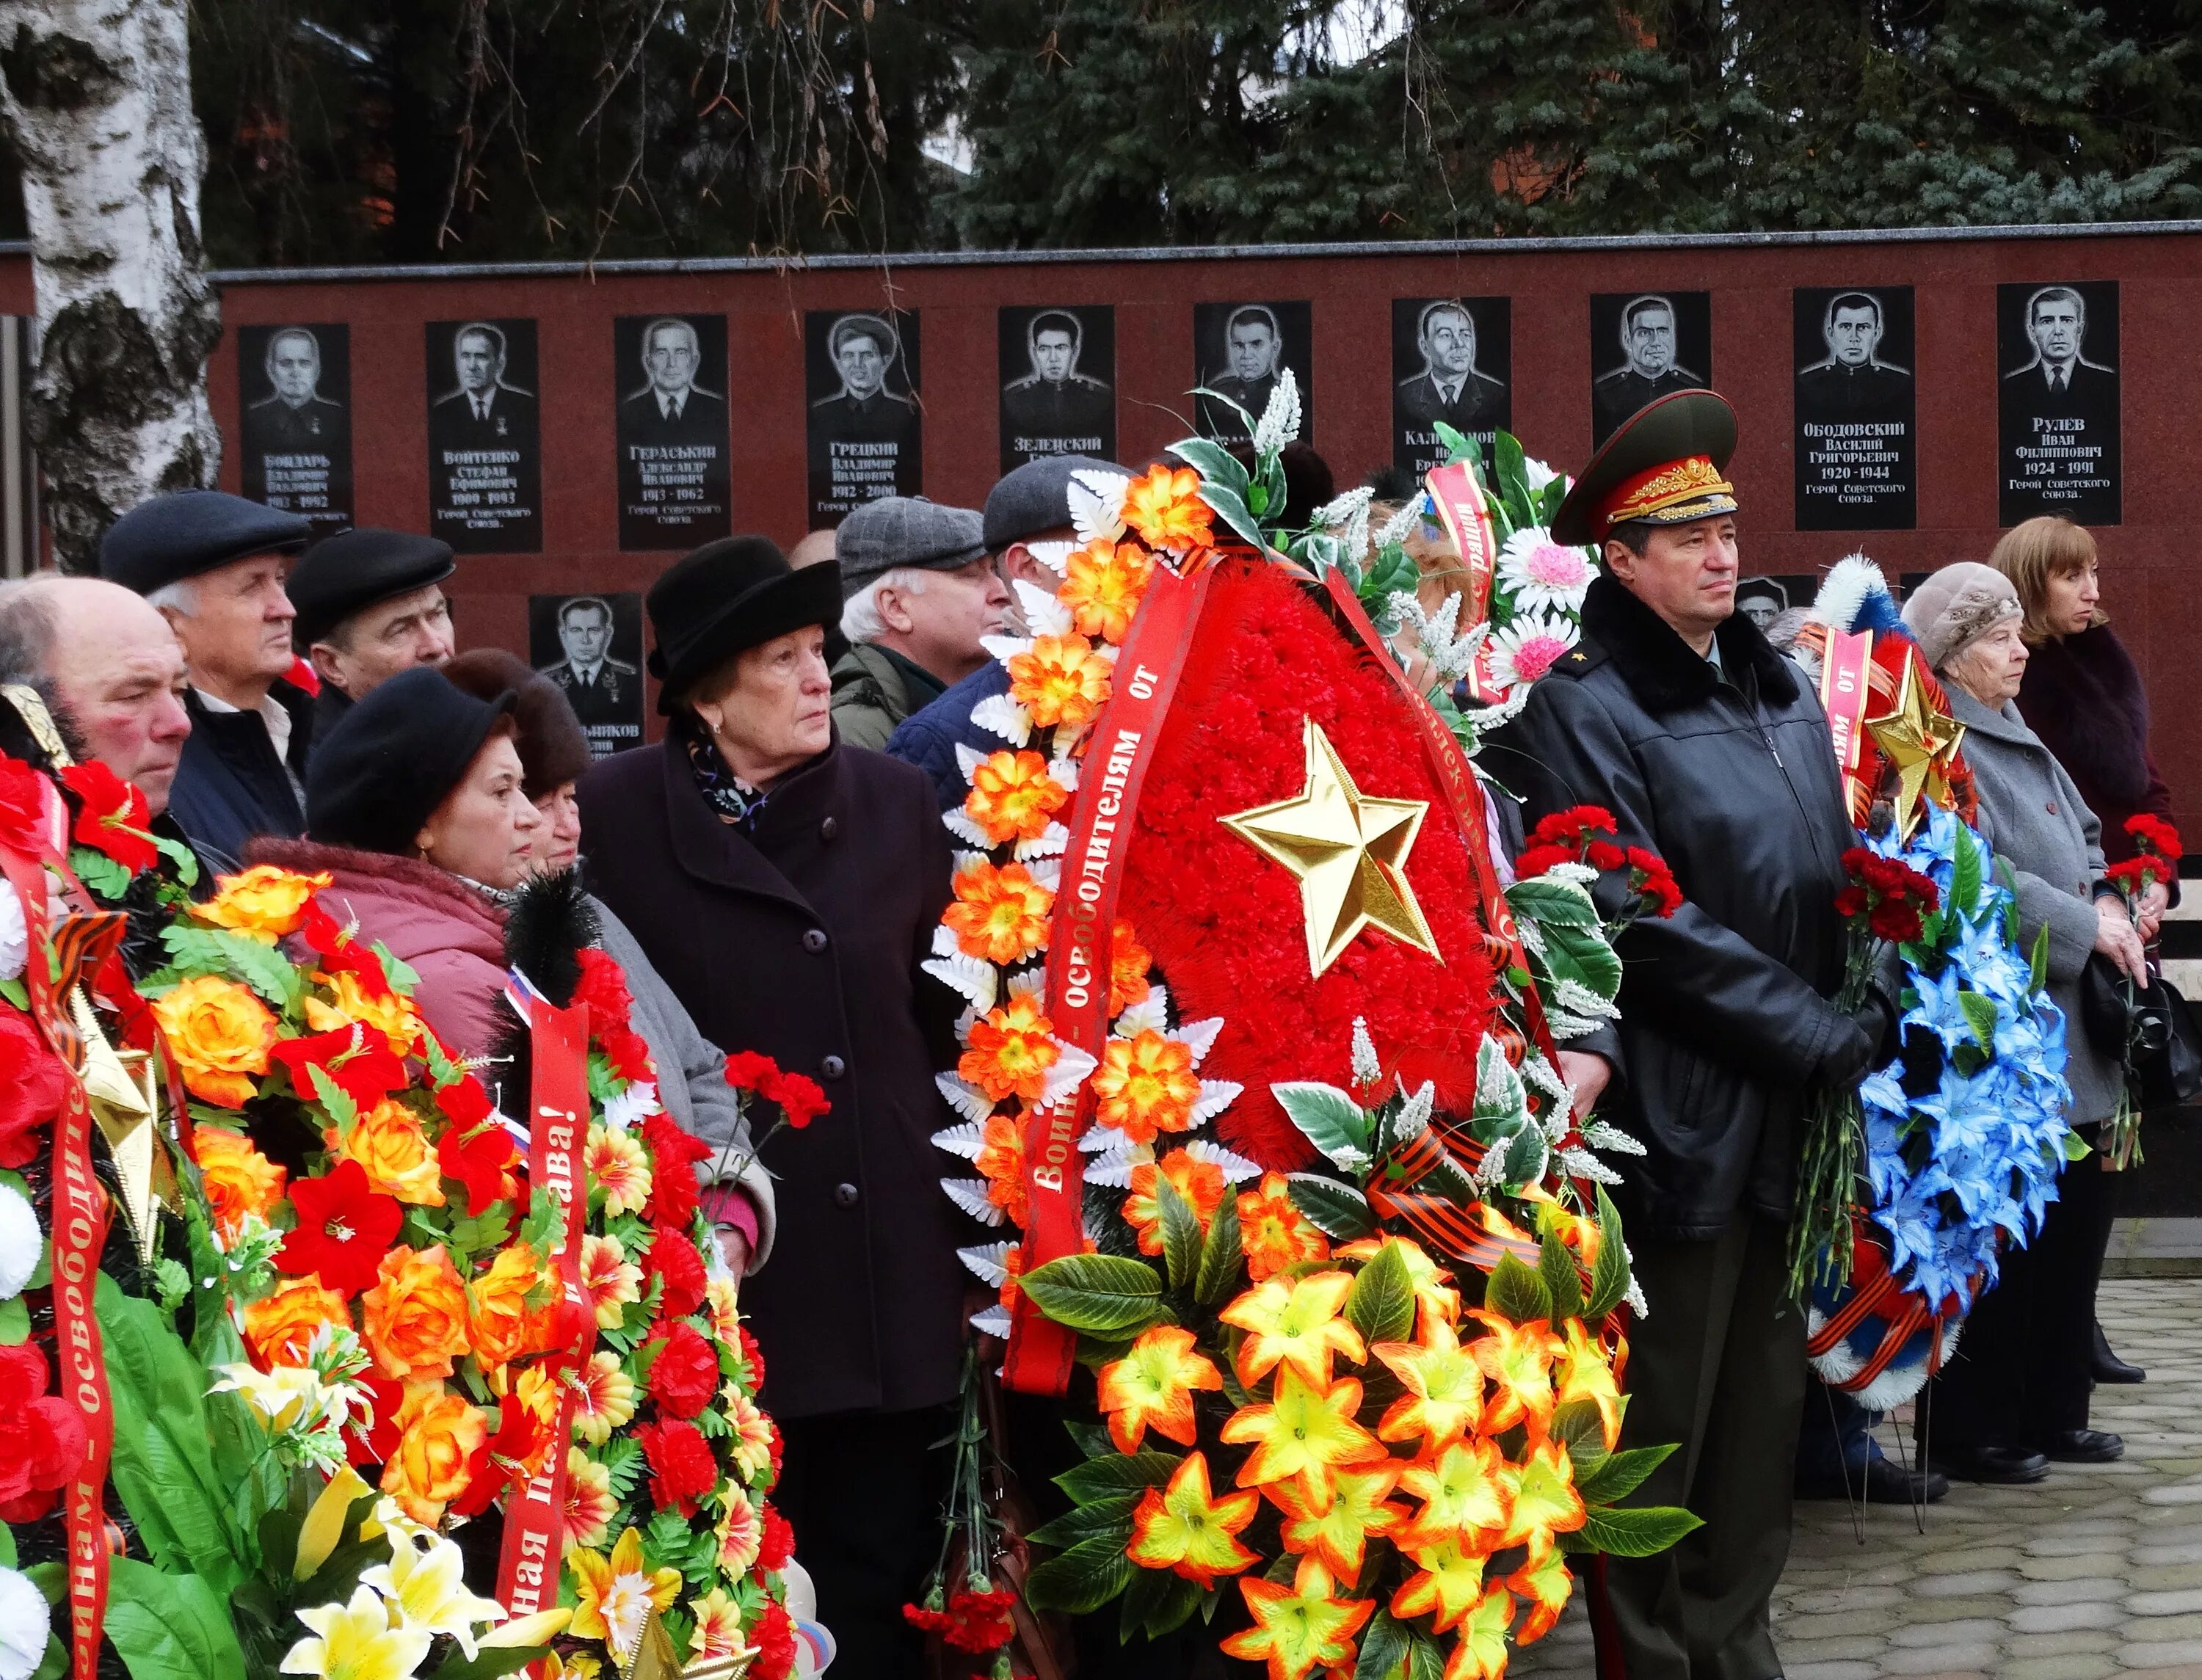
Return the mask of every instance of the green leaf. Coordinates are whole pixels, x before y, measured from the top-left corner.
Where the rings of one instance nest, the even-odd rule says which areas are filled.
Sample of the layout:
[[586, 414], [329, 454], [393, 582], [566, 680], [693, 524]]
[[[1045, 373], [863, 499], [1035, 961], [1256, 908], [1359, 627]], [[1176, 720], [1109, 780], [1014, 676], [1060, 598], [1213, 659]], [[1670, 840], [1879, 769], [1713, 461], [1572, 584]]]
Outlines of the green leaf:
[[1616, 996], [1622, 980], [1622, 964], [1601, 929], [1546, 925], [1543, 928], [1546, 946], [1546, 962], [1555, 976], [1575, 979], [1609, 1000]]
[[1199, 472], [1207, 484], [1218, 485], [1242, 495], [1251, 481], [1247, 469], [1222, 445], [1205, 438], [1189, 438], [1170, 446], [1169, 451]]
[[1069, 1418], [1064, 1420], [1065, 1430], [1085, 1457], [1096, 1457], [1114, 1453], [1116, 1450], [1103, 1424]]
[[1145, 1263], [1100, 1254], [1063, 1256], [1022, 1277], [1021, 1288], [1049, 1318], [1075, 1330], [1104, 1335], [1145, 1326], [1161, 1317], [1162, 1278]]
[[1601, 1235], [1598, 1257], [1593, 1265], [1591, 1291], [1581, 1316], [1595, 1325], [1625, 1298], [1630, 1282], [1621, 1217], [1603, 1186], [1599, 1186], [1596, 1195], [1597, 1223]]
[[1575, 883], [1540, 875], [1522, 880], [1505, 889], [1505, 898], [1517, 917], [1534, 920], [1542, 928], [1568, 927], [1593, 929], [1600, 925], [1599, 912], [1587, 891]]
[[2067, 1164], [2085, 1160], [2093, 1151], [2093, 1146], [2084, 1135], [2076, 1130], [2068, 1129], [2063, 1134], [2059, 1147], [2062, 1158]]
[[112, 901], [121, 898], [128, 892], [132, 876], [130, 869], [105, 854], [88, 846], [74, 846], [69, 852], [69, 864], [82, 882], [101, 898]]
[[445, 1661], [428, 1672], [427, 1680], [503, 1680], [503, 1677], [512, 1675], [548, 1653], [549, 1646], [534, 1647], [498, 1647], [480, 1648], [474, 1658], [468, 1659], [462, 1651], [454, 1650]]
[[1119, 1542], [1098, 1537], [1083, 1542], [1032, 1569], [1025, 1585], [1025, 1602], [1035, 1612], [1058, 1611], [1075, 1615], [1091, 1613], [1129, 1586], [1135, 1569]]
[[1954, 860], [1952, 883], [1946, 903], [1949, 910], [1969, 920], [1976, 908], [1982, 881], [1981, 856], [1967, 827], [1960, 822], [1954, 829]]
[[1593, 1472], [1608, 1453], [1604, 1443], [1603, 1418], [1594, 1400], [1579, 1397], [1557, 1405], [1550, 1433], [1552, 1439], [1566, 1445], [1578, 1483]]
[[15, 1568], [19, 1565], [17, 1549], [11, 1528], [3, 1523], [0, 1523], [0, 1567]]
[[1369, 1121], [1358, 1103], [1347, 1093], [1328, 1084], [1313, 1082], [1273, 1082], [1269, 1090], [1298, 1129], [1320, 1152], [1344, 1171], [1360, 1171], [1369, 1164]]
[[1258, 551], [1267, 547], [1258, 521], [1238, 492], [1212, 483], [1204, 483], [1199, 496], [1234, 533]]
[[1127, 1646], [1151, 1612], [1161, 1607], [1169, 1580], [1177, 1578], [1167, 1572], [1135, 1567], [1120, 1602], [1119, 1642]]
[[1654, 1470], [1677, 1449], [1674, 1442], [1655, 1446], [1616, 1451], [1606, 1455], [1589, 1474], [1578, 1476], [1578, 1488], [1586, 1501], [1596, 1505], [1610, 1504], [1633, 1493]]
[[1965, 991], [1959, 993], [1959, 1005], [1972, 1035], [1983, 1051], [1993, 1056], [1994, 1051], [1994, 1034], [1999, 1017], [1999, 1007], [1991, 998], [1977, 992]]
[[1406, 1671], [1406, 1680], [1441, 1680], [1446, 1665], [1444, 1648], [1416, 1629], [1413, 1631]]
[[19, 1011], [28, 1013], [32, 1007], [27, 987], [20, 978], [0, 980], [0, 995]]
[[1583, 1300], [1580, 1271], [1570, 1250], [1556, 1235], [1547, 1233], [1541, 1241], [1538, 1271], [1552, 1300], [1555, 1323], [1579, 1315]]
[[1194, 1279], [1193, 1299], [1198, 1305], [1210, 1306], [1230, 1293], [1239, 1275], [1244, 1245], [1235, 1197], [1226, 1194], [1212, 1218], [1203, 1247]]
[[1365, 1198], [1358, 1190], [1318, 1175], [1297, 1172], [1287, 1176], [1288, 1193], [1296, 1208], [1328, 1236], [1337, 1241], [1355, 1241], [1374, 1233], [1377, 1221]]
[[1160, 1600], [1145, 1618], [1145, 1630], [1150, 1639], [1160, 1639], [1185, 1624], [1197, 1610], [1201, 1608], [1211, 1595], [1194, 1582], [1171, 1575], [1164, 1576], [1165, 1589]]
[[1447, 464], [1453, 464], [1465, 459], [1480, 459], [1480, 451], [1468, 437], [1444, 421], [1437, 421], [1434, 427], [1434, 433], [1440, 445], [1447, 450]]
[[0, 1346], [14, 1347], [22, 1345], [29, 1337], [31, 1326], [27, 1306], [22, 1296], [19, 1294], [0, 1304]]
[[163, 929], [162, 939], [177, 963], [201, 971], [221, 973], [250, 987], [280, 1012], [296, 1005], [303, 983], [298, 969], [278, 949], [238, 934], [178, 923]]
[[1387, 1241], [1358, 1273], [1345, 1303], [1345, 1314], [1369, 1344], [1405, 1341], [1413, 1332], [1416, 1307], [1414, 1287], [1399, 1244]]
[[1091, 1459], [1053, 1478], [1057, 1486], [1075, 1501], [1082, 1504], [1135, 1490], [1164, 1485], [1182, 1461], [1176, 1455], [1154, 1451], [1145, 1451], [1136, 1453]]
[[2046, 986], [2050, 946], [2048, 924], [2046, 921], [2038, 930], [2030, 954], [2029, 992], [2038, 996]]
[[244, 1680], [246, 1667], [225, 1598], [196, 1574], [169, 1572], [126, 1556], [111, 1559], [105, 1630], [134, 1680]]
[[1588, 1549], [1614, 1556], [1634, 1558], [1649, 1557], [1666, 1550], [1703, 1524], [1699, 1517], [1676, 1507], [1591, 1508], [1580, 1535]]
[[[1535, 502], [1528, 480], [1525, 454], [1517, 438], [1502, 430], [1494, 438], [1493, 463], [1497, 492], [1510, 511], [1526, 516], [1533, 514]], [[1534, 522], [1527, 517], [1516, 519], [1517, 524]]]
[[1027, 1537], [1031, 1543], [1055, 1548], [1067, 1548], [1087, 1539], [1114, 1534], [1120, 1546], [1127, 1542], [1132, 1533], [1133, 1514], [1144, 1495], [1143, 1490], [1108, 1494], [1081, 1505], [1033, 1530]]
[[133, 830], [150, 840], [163, 857], [167, 858], [174, 867], [178, 882], [186, 889], [197, 886], [201, 869], [197, 858], [189, 846], [161, 834]]
[[1167, 1178], [1157, 1174], [1156, 1189], [1169, 1286], [1174, 1289], [1186, 1288], [1197, 1270], [1204, 1240], [1198, 1214], [1188, 1201]]
[[1510, 1254], [1504, 1254], [1490, 1274], [1486, 1289], [1486, 1304], [1491, 1310], [1517, 1323], [1542, 1319], [1549, 1321], [1552, 1316], [1551, 1294], [1539, 1274]]
[[1543, 1180], [1550, 1154], [1550, 1143], [1540, 1129], [1527, 1124], [1509, 1141], [1499, 1176], [1502, 1182], [1510, 1185], [1531, 1185]]
[[1379, 1608], [1370, 1618], [1359, 1642], [1357, 1660], [1353, 1673], [1353, 1680], [1392, 1680], [1408, 1656], [1413, 1635], [1410, 1625], [1393, 1618], [1387, 1611]]

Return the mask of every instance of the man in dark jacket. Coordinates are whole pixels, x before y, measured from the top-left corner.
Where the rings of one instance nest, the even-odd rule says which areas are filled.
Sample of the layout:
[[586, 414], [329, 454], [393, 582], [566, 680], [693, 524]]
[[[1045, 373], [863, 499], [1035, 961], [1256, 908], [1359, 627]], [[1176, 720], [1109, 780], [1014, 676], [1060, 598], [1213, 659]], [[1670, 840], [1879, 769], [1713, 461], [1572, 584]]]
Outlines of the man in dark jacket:
[[311, 663], [321, 687], [315, 704], [315, 735], [324, 738], [349, 708], [387, 679], [418, 664], [441, 665], [453, 657], [455, 644], [450, 603], [440, 587], [456, 569], [450, 545], [426, 535], [360, 526], [320, 541], [305, 553], [287, 580], [286, 591], [295, 609], [292, 644]]
[[1618, 1029], [1588, 1045], [1607, 1058], [1576, 1084], [1646, 1148], [1616, 1194], [1649, 1313], [1632, 1327], [1627, 1444], [1681, 1443], [1636, 1498], [1688, 1507], [1705, 1525], [1664, 1555], [1605, 1560], [1593, 1582], [1601, 1672], [1640, 1680], [1767, 1680], [1782, 1671], [1769, 1630], [1768, 1604], [1787, 1553], [1792, 1469], [1805, 1371], [1802, 1312], [1784, 1296], [1799, 1123], [1812, 1086], [1851, 1082], [1864, 1072], [1880, 1029], [1840, 1014], [1828, 1001], [1844, 968], [1840, 854], [1853, 841], [1822, 713], [1800, 675], [1733, 606], [1738, 569], [1733, 490], [1722, 475], [1736, 439], [1733, 410], [1712, 392], [1691, 392], [1655, 401], [1599, 451], [1553, 522], [1556, 540], [1603, 543], [1605, 568], [1584, 601], [1582, 641], [1531, 693], [1525, 711], [1486, 748], [1483, 766], [1524, 799], [1527, 821], [1581, 803], [1611, 811], [1625, 840], [1663, 855], [1687, 896], [1672, 917], [1635, 922], [1618, 941], [1625, 965]]
[[266, 834], [295, 839], [304, 832], [302, 787], [312, 732], [312, 697], [284, 679], [292, 664], [291, 628], [295, 614], [285, 589], [286, 574], [312, 534], [309, 521], [215, 491], [186, 491], [154, 498], [120, 518], [102, 539], [102, 575], [137, 592], [163, 613], [183, 649], [191, 681], [184, 700], [192, 726], [170, 796], [170, 812], [191, 839], [232, 858], [243, 857], [248, 840]]

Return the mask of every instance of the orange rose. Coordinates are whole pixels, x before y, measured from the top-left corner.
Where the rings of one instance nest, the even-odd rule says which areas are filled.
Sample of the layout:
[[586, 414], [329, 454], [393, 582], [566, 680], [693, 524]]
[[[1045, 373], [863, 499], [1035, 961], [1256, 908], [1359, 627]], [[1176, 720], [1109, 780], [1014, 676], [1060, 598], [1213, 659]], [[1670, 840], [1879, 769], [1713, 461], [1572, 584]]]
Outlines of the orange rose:
[[308, 1023], [317, 1031], [343, 1030], [354, 1023], [385, 1032], [395, 1053], [404, 1055], [420, 1044], [424, 1028], [410, 999], [394, 991], [382, 999], [369, 994], [356, 975], [346, 970], [327, 979], [331, 996], [327, 1001], [310, 995], [304, 1003]]
[[249, 1076], [269, 1071], [269, 1052], [278, 1036], [276, 1018], [252, 991], [227, 979], [205, 975], [185, 980], [151, 1002], [151, 1011], [189, 1091], [206, 1102], [226, 1108], [239, 1108], [257, 1093]]
[[436, 1206], [445, 1205], [440, 1163], [415, 1114], [395, 1099], [386, 1098], [355, 1121], [346, 1138], [332, 1130], [324, 1135], [332, 1152], [355, 1160], [364, 1169], [374, 1189], [410, 1205]]
[[258, 865], [221, 881], [219, 892], [210, 901], [192, 908], [191, 914], [197, 919], [270, 945], [297, 929], [305, 906], [315, 891], [331, 885], [333, 877], [329, 874], [301, 875], [270, 865]]
[[468, 1465], [488, 1436], [487, 1422], [483, 1413], [462, 1397], [437, 1390], [417, 1405], [410, 1394], [401, 1418], [409, 1412], [380, 1484], [415, 1521], [428, 1524], [439, 1521], [448, 1501], [464, 1491], [471, 1479]]
[[450, 1376], [455, 1359], [468, 1351], [467, 1291], [441, 1244], [420, 1252], [401, 1245], [382, 1259], [377, 1284], [363, 1296], [363, 1341], [382, 1373], [397, 1380]]
[[191, 1152], [199, 1167], [217, 1234], [225, 1245], [233, 1242], [248, 1215], [265, 1218], [283, 1195], [286, 1171], [264, 1157], [241, 1135], [203, 1125], [194, 1129]]
[[350, 1319], [344, 1297], [309, 1278], [287, 1279], [270, 1295], [245, 1307], [244, 1335], [256, 1358], [263, 1367], [303, 1366], [308, 1361], [308, 1349], [315, 1332], [327, 1323], [350, 1329]]
[[478, 1363], [487, 1369], [527, 1353], [542, 1350], [546, 1312], [527, 1309], [527, 1296], [545, 1280], [533, 1250], [522, 1242], [500, 1249], [488, 1270], [474, 1279], [469, 1318], [472, 1344]]

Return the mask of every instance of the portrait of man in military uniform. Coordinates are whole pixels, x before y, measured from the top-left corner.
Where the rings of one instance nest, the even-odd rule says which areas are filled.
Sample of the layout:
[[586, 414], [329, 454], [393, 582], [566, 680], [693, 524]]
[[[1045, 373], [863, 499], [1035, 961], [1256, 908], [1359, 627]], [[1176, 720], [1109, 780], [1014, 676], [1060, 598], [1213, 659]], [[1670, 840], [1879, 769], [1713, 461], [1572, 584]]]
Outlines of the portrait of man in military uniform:
[[917, 404], [917, 318], [914, 311], [812, 312], [806, 316], [809, 472], [812, 527], [829, 527], [861, 502], [892, 494], [916, 495], [921, 489], [921, 423]]
[[1074, 452], [1110, 459], [1116, 451], [1113, 309], [1104, 305], [1039, 309], [1004, 308], [999, 312], [1001, 469], [1004, 474], [1039, 456]]
[[1797, 527], [1804, 530], [1908, 529], [1916, 526], [1916, 478], [1913, 292], [1909, 286], [1872, 288], [1798, 288], [1793, 295], [1794, 449]]
[[348, 329], [344, 324], [328, 324], [240, 327], [238, 354], [242, 489], [246, 497], [312, 520], [317, 537], [350, 527], [352, 492], [349, 399]]
[[539, 551], [541, 546], [539, 430], [536, 385], [536, 323], [532, 320], [430, 322], [427, 329], [432, 399], [427, 417], [431, 531], [461, 552]]
[[[1263, 416], [1283, 368], [1292, 369], [1302, 403], [1301, 439], [1312, 441], [1310, 305], [1304, 302], [1196, 304], [1195, 308], [1196, 383], [1228, 401], [1198, 398], [1198, 430], [1221, 443], [1246, 438]], [[1228, 404], [1245, 411], [1244, 420]]]
[[640, 742], [645, 687], [640, 669], [640, 604], [636, 594], [531, 597], [531, 663], [563, 690], [587, 736], [592, 754], [599, 757]]
[[1417, 479], [1447, 459], [1447, 451], [1434, 429], [1440, 421], [1481, 445], [1487, 473], [1496, 431], [1510, 426], [1510, 300], [1504, 298], [1395, 298], [1392, 303], [1392, 421], [1394, 463]]
[[1657, 398], [1710, 385], [1711, 371], [1709, 292], [1696, 292], [1659, 294], [1595, 294], [1592, 300], [1593, 445], [1601, 445], [1621, 424]]
[[2121, 430], [2117, 281], [1998, 287], [1999, 383], [2000, 522], [2007, 526], [2039, 514], [2059, 514], [2081, 522], [2117, 523], [2122, 516]]
[[616, 417], [621, 545], [623, 550], [684, 548], [731, 533], [728, 412], [724, 392], [727, 364], [725, 316], [616, 317], [614, 327], [615, 356], [622, 382]]

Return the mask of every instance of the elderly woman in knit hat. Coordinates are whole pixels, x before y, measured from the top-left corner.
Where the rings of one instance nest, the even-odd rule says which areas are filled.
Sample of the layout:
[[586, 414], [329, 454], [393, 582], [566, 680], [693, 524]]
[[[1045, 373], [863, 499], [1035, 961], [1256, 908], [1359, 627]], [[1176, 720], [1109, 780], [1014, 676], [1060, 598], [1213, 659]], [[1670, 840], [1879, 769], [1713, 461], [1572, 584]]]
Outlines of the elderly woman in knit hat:
[[[2087, 1137], [2114, 1110], [2121, 1070], [2081, 1029], [2081, 975], [2096, 952], [2135, 979], [2146, 977], [2142, 946], [2117, 892], [2106, 884], [2099, 822], [2057, 759], [2024, 722], [2015, 703], [2028, 658], [2022, 605], [2011, 581], [1993, 567], [1967, 561], [1938, 570], [1911, 595], [1903, 618], [1946, 689], [1979, 792], [1979, 828], [2013, 875], [2023, 949], [2046, 928], [2048, 993], [2066, 1014], [2072, 1124]], [[2092, 1152], [2064, 1170], [2059, 1195], [2031, 1245], [2004, 1253], [1999, 1282], [1973, 1309], [1954, 1361], [1935, 1380], [1929, 1450], [1937, 1466], [1963, 1478], [2001, 1483], [2041, 1480], [2051, 1462], [2104, 1463], [2123, 1453], [2119, 1436], [2088, 1427], [2094, 1297], [2109, 1235], [2111, 1213], [2099, 1156]]]

